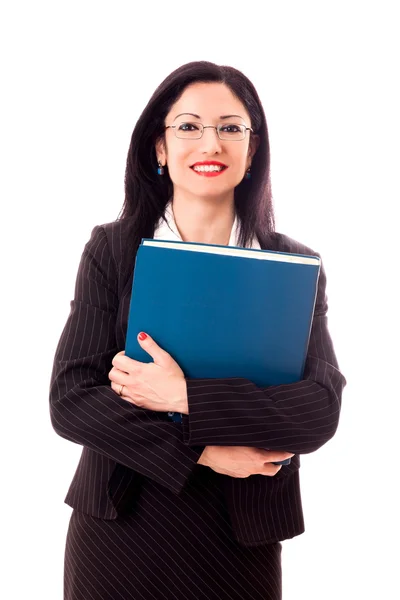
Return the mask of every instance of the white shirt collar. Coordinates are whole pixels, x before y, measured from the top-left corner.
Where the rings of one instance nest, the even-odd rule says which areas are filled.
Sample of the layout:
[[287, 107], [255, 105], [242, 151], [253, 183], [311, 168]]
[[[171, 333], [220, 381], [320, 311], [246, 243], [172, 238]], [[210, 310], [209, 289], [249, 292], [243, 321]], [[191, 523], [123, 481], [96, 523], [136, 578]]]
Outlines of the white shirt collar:
[[[165, 212], [166, 222], [161, 218], [155, 230], [153, 238], [173, 241], [177, 240], [182, 241], [182, 239], [177, 228], [173, 213], [172, 204], [170, 201], [166, 207]], [[239, 223], [237, 215], [235, 215], [235, 219], [232, 227], [228, 246], [239, 246], [238, 242], [239, 232]], [[260, 249], [260, 245], [255, 235], [252, 242], [250, 248]]]

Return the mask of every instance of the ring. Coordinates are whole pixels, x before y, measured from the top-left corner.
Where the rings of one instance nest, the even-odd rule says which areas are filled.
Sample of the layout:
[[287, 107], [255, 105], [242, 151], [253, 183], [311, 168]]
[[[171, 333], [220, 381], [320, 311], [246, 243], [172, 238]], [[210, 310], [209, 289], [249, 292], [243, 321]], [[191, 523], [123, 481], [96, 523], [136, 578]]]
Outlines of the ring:
[[126, 386], [122, 385], [121, 384], [119, 392], [119, 396], [122, 396], [122, 392], [124, 387]]

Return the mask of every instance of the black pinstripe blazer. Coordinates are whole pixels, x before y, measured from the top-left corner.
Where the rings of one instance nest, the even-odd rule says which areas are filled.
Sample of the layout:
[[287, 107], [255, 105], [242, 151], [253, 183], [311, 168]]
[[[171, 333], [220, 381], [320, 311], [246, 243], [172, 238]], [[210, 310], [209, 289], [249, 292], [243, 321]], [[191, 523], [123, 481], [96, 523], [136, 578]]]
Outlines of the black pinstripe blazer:
[[[339, 370], [327, 325], [326, 277], [322, 266], [304, 379], [296, 383], [260, 388], [243, 378], [227, 379], [187, 380], [189, 415], [184, 415], [182, 424], [170, 422], [164, 414], [140, 409], [120, 398], [111, 388], [108, 377], [113, 356], [124, 347], [133, 274], [125, 284], [121, 275], [122, 258], [130, 228], [128, 221], [121, 220], [95, 227], [81, 257], [71, 309], [56, 350], [50, 386], [50, 410], [52, 425], [59, 435], [83, 446], [82, 455], [65, 501], [70, 506], [99, 518], [114, 519], [132, 506], [142, 477], [149, 478], [178, 495], [198, 469], [206, 469], [196, 463], [206, 445], [266, 447], [296, 453], [289, 466], [285, 466], [273, 477], [257, 475], [242, 479], [219, 475], [218, 480], [223, 488], [236, 541], [248, 546], [290, 538], [304, 531], [299, 481], [299, 455], [315, 451], [329, 440], [337, 429], [343, 388], [347, 382]], [[270, 235], [268, 249], [309, 254], [317, 253], [286, 236], [277, 233]]]

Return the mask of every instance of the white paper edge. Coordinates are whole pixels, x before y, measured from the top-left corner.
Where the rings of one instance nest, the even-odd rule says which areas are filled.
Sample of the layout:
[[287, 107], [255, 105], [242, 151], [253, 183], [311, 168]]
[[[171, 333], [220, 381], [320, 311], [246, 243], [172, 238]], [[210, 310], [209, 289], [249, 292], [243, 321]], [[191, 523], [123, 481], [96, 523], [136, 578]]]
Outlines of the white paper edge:
[[203, 252], [213, 254], [233, 256], [263, 260], [267, 260], [292, 263], [313, 265], [318, 266], [321, 260], [317, 257], [308, 257], [284, 253], [276, 253], [267, 251], [247, 249], [229, 246], [223, 247], [191, 244], [168, 242], [164, 242], [161, 240], [143, 240], [142, 245], [188, 251]]

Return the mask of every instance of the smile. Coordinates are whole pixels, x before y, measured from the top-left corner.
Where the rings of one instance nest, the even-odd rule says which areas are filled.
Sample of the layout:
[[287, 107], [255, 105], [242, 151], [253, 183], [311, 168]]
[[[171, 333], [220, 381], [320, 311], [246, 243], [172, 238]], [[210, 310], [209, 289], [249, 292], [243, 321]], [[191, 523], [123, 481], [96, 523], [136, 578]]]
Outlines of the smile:
[[216, 164], [215, 162], [211, 164], [196, 164], [190, 167], [193, 171], [199, 175], [209, 177], [215, 177], [219, 175], [229, 167], [220, 163]]

